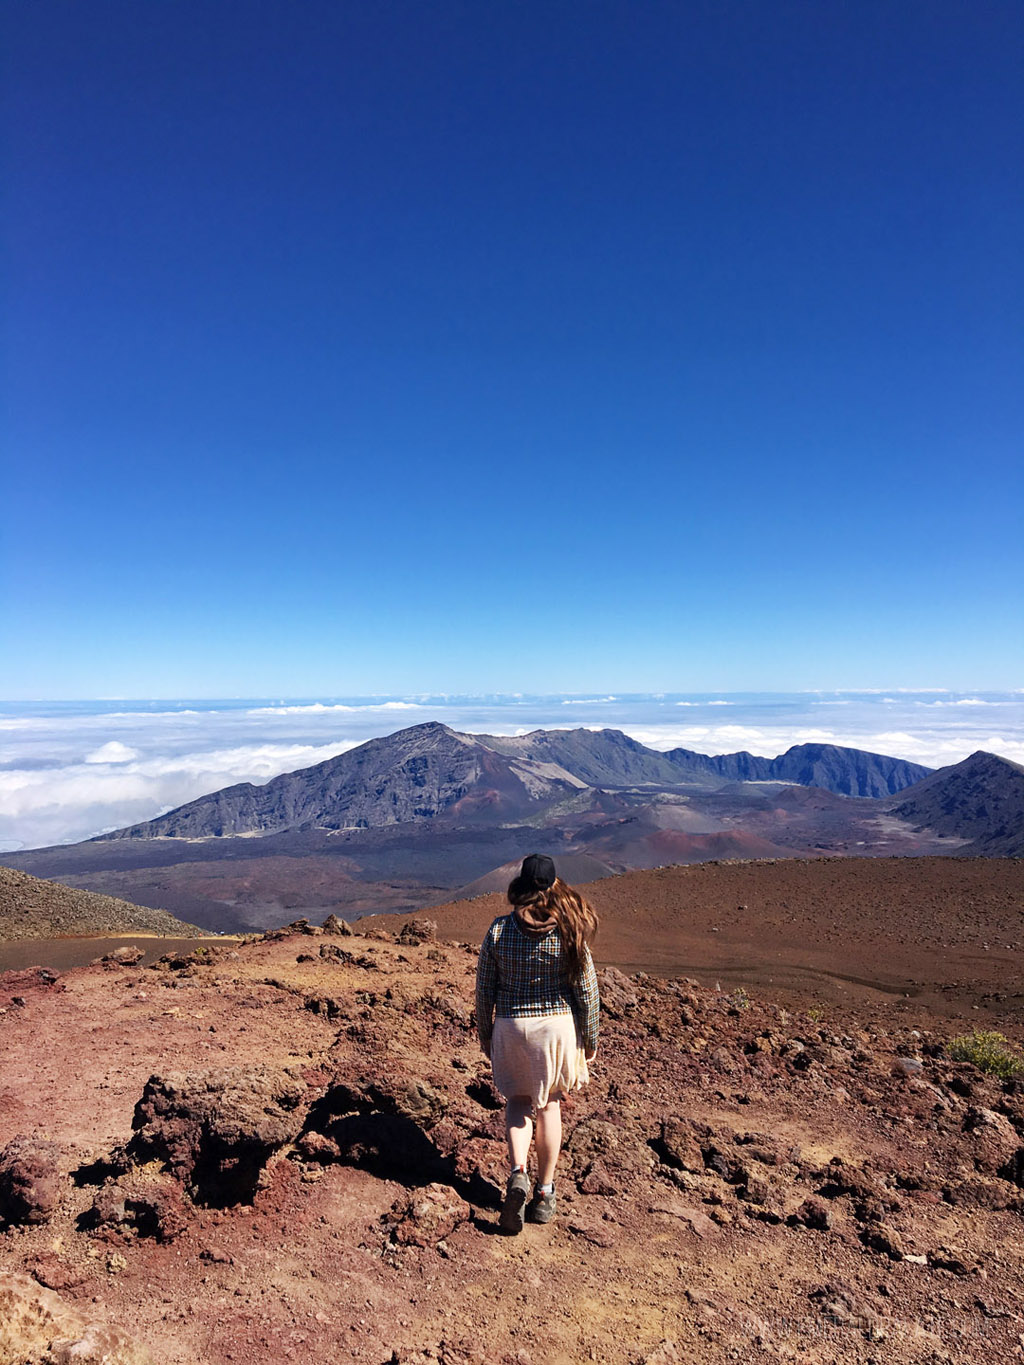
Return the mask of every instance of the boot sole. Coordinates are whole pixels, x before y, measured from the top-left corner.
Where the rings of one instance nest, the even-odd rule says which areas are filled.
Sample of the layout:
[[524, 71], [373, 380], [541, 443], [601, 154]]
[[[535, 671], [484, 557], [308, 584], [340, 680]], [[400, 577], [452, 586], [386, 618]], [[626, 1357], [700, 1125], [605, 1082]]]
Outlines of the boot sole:
[[517, 1189], [511, 1191], [506, 1195], [499, 1219], [499, 1225], [503, 1233], [507, 1235], [516, 1235], [522, 1231], [524, 1224], [524, 1208], [527, 1196], [525, 1190]]

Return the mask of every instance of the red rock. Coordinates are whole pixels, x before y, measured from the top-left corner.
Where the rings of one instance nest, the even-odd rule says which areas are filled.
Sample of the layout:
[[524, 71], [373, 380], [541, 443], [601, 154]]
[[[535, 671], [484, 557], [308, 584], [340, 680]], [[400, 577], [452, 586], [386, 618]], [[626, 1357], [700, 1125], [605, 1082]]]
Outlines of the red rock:
[[448, 1186], [432, 1183], [398, 1202], [391, 1212], [396, 1221], [393, 1231], [394, 1240], [401, 1244], [425, 1247], [433, 1246], [449, 1236], [461, 1224], [471, 1217], [471, 1207]]
[[30, 1224], [47, 1222], [54, 1212], [60, 1195], [61, 1179], [58, 1165], [60, 1150], [56, 1144], [39, 1138], [21, 1136], [12, 1140], [0, 1153], [0, 1219], [10, 1224]]
[[423, 942], [432, 942], [437, 939], [438, 927], [436, 921], [423, 917], [419, 917], [405, 923], [401, 928], [397, 941], [401, 944], [407, 946], [418, 946]]
[[578, 1188], [584, 1194], [606, 1196], [618, 1194], [620, 1188], [615, 1179], [602, 1162], [594, 1161], [587, 1169], [583, 1177], [578, 1183]]
[[683, 1220], [700, 1239], [716, 1234], [717, 1229], [710, 1217], [698, 1208], [670, 1195], [666, 1195], [649, 1204], [649, 1212], [665, 1214]]
[[833, 1220], [831, 1210], [825, 1201], [815, 1196], [809, 1196], [799, 1207], [791, 1217], [790, 1222], [810, 1228], [824, 1231], [830, 1228]]
[[213, 1070], [181, 1076], [151, 1076], [136, 1107], [133, 1125], [138, 1131], [129, 1146], [129, 1155], [139, 1161], [162, 1160], [179, 1180], [192, 1185], [199, 1201], [221, 1206], [251, 1199], [264, 1164], [272, 1153], [297, 1137], [302, 1128], [304, 1116], [299, 1104], [307, 1087], [293, 1071], [259, 1066], [253, 1068]]
[[332, 913], [324, 920], [322, 928], [324, 933], [340, 936], [353, 936], [353, 931], [346, 921], [340, 919], [337, 915]]
[[154, 1238], [157, 1242], [170, 1242], [182, 1233], [188, 1224], [189, 1216], [181, 1187], [171, 1178], [130, 1173], [105, 1185], [97, 1194], [92, 1205], [91, 1220], [96, 1228], [105, 1233], [126, 1237]]

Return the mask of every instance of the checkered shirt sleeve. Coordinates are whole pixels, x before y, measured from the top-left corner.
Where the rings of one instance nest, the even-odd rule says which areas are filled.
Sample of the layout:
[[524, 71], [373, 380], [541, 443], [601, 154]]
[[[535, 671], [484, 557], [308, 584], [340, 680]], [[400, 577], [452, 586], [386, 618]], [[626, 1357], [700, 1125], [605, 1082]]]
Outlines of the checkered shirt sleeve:
[[584, 1047], [588, 1053], [596, 1051], [598, 1038], [600, 999], [596, 973], [590, 949], [586, 947], [583, 968], [579, 982], [572, 987], [577, 1006], [574, 1012], [579, 1023]]

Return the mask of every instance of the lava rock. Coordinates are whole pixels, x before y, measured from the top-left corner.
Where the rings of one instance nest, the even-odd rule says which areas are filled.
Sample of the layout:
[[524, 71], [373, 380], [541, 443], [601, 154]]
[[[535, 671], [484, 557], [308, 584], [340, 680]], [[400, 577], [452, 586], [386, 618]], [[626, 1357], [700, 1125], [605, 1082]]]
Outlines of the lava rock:
[[144, 956], [144, 950], [136, 945], [126, 945], [116, 949], [111, 953], [103, 956], [101, 962], [113, 967], [121, 966], [126, 967], [137, 966]]
[[260, 1066], [242, 1070], [218, 1069], [181, 1076], [151, 1076], [135, 1109], [133, 1128], [137, 1131], [128, 1148], [128, 1156], [137, 1161], [161, 1160], [177, 1179], [191, 1187], [197, 1202], [223, 1207], [251, 1200], [266, 1161], [279, 1148], [297, 1137], [303, 1126], [302, 1102], [307, 1088], [293, 1070]]
[[639, 998], [628, 977], [617, 968], [610, 967], [601, 971], [598, 976], [602, 1010], [612, 1019], [621, 1018], [628, 1012], [636, 1008], [639, 1003]]
[[39, 1138], [20, 1136], [13, 1139], [0, 1153], [0, 1219], [12, 1225], [45, 1223], [52, 1216], [60, 1195], [59, 1149], [56, 1144]]
[[353, 936], [353, 931], [347, 922], [339, 918], [336, 914], [332, 913], [324, 920], [322, 928], [324, 933], [339, 936]]
[[817, 1196], [809, 1196], [790, 1217], [788, 1221], [792, 1224], [823, 1231], [828, 1230], [832, 1225], [833, 1219], [831, 1210], [826, 1202]]
[[861, 1233], [861, 1242], [870, 1249], [888, 1256], [893, 1260], [901, 1260], [906, 1252], [902, 1239], [895, 1229], [883, 1223], [878, 1223], [870, 1226]]
[[662, 1119], [658, 1143], [658, 1149], [663, 1161], [674, 1168], [694, 1172], [699, 1172], [705, 1167], [701, 1147], [693, 1128], [686, 1120], [671, 1116]]
[[26, 1275], [0, 1271], [0, 1361], [31, 1362], [41, 1365], [152, 1365], [152, 1358], [147, 1351], [112, 1325], [89, 1320], [61, 1300], [57, 1293], [42, 1286]]
[[405, 946], [418, 946], [424, 942], [432, 942], [437, 940], [438, 926], [436, 922], [424, 917], [420, 917], [407, 922], [402, 926], [398, 936], [397, 942]]
[[181, 1187], [169, 1177], [147, 1178], [131, 1175], [107, 1184], [99, 1191], [85, 1222], [107, 1236], [152, 1238], [159, 1242], [170, 1242], [184, 1231], [188, 1223], [188, 1214]]
[[392, 1238], [400, 1244], [434, 1248], [471, 1217], [471, 1207], [448, 1186], [438, 1183], [432, 1183], [396, 1203], [389, 1217], [393, 1221]]

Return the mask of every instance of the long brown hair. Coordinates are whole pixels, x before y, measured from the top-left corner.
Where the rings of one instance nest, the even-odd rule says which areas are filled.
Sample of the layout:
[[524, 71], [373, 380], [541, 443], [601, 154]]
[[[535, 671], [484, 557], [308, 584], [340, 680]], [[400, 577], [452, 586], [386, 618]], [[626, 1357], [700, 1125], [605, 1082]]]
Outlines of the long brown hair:
[[575, 889], [557, 877], [549, 888], [521, 892], [514, 881], [508, 889], [508, 899], [528, 925], [542, 926], [553, 920], [559, 931], [568, 966], [570, 980], [576, 984], [582, 975], [585, 949], [593, 940], [599, 927], [599, 919], [592, 907]]

